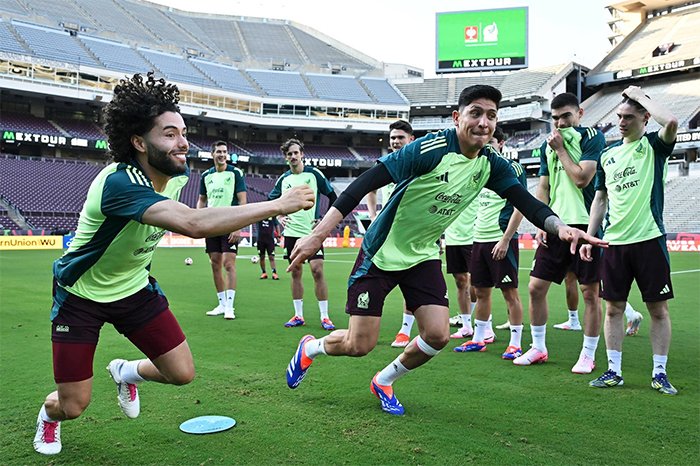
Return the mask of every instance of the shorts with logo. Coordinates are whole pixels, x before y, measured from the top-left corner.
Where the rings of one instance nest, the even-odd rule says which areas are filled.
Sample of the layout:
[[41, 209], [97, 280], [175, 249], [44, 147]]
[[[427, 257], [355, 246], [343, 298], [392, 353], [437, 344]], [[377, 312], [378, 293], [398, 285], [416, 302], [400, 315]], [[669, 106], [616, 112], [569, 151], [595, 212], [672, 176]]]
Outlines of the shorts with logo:
[[632, 281], [636, 281], [644, 302], [658, 302], [674, 298], [670, 272], [670, 264], [665, 235], [660, 237], [642, 242], [625, 245], [611, 245], [603, 251], [602, 260], [602, 281], [601, 298], [610, 301], [627, 301]]
[[229, 243], [228, 239], [229, 235], [214, 236], [216, 237], [206, 238], [205, 241], [206, 248], [205, 250], [207, 254], [214, 253], [230, 253], [237, 254], [238, 250], [238, 240], [234, 243]]
[[[297, 237], [284, 237], [284, 245], [286, 253], [283, 257], [291, 262], [290, 257], [295, 244], [301, 238]], [[307, 263], [308, 262], [319, 259], [324, 260], [324, 249], [322, 245], [321, 248], [313, 255], [307, 259]]]
[[185, 341], [185, 336], [171, 311], [167, 300], [154, 278], [149, 277], [149, 285], [132, 295], [110, 303], [101, 303], [76, 296], [54, 283], [52, 317], [52, 333], [54, 376], [56, 383], [76, 382], [91, 378], [94, 352], [97, 344], [102, 326], [106, 323], [112, 324], [118, 332], [125, 336], [151, 360], [163, 355]]
[[[569, 270], [576, 275], [579, 283], [583, 285], [596, 283], [600, 281], [600, 268], [601, 261], [600, 248], [593, 248], [593, 260], [589, 262], [582, 260], [577, 252], [581, 246], [577, 246], [576, 254], [572, 255], [570, 251], [570, 243], [563, 241], [556, 235], [547, 233], [547, 247], [538, 246], [534, 258], [530, 276], [554, 283], [561, 284]], [[571, 225], [575, 228], [586, 231], [587, 225]]]
[[446, 265], [447, 273], [451, 274], [462, 273], [467, 273], [470, 271], [469, 267], [471, 259], [473, 246], [471, 245], [447, 245], [445, 249]]
[[260, 256], [263, 256], [266, 252], [268, 256], [275, 256], [275, 244], [274, 239], [268, 238], [264, 238], [262, 239], [258, 239], [257, 246], [258, 251]]
[[386, 297], [398, 284], [406, 303], [406, 310], [413, 311], [424, 305], [436, 305], [448, 307], [447, 288], [442, 271], [442, 264], [439, 259], [424, 261], [408, 269], [400, 271], [382, 271], [365, 256], [364, 251], [360, 250], [350, 277], [347, 295], [346, 312], [351, 315], [376, 316], [381, 316]]
[[508, 250], [504, 259], [498, 261], [493, 259], [492, 255], [492, 251], [497, 242], [474, 242], [470, 266], [471, 280], [472, 287], [487, 288], [494, 287], [499, 289], [506, 288], [518, 288], [519, 247], [517, 238], [513, 238], [509, 243]]

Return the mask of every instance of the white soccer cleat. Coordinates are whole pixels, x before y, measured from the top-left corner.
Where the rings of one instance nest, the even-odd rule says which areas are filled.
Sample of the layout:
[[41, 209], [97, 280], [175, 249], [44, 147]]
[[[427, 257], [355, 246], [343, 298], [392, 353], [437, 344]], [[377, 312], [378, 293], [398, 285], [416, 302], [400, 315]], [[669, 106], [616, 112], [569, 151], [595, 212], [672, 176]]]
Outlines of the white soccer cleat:
[[450, 326], [455, 327], [461, 327], [462, 325], [462, 320], [460, 315], [458, 314], [450, 318], [449, 321]]
[[590, 374], [595, 368], [595, 361], [586, 355], [585, 354], [581, 354], [576, 364], [572, 368], [570, 372], [580, 374]]
[[511, 322], [507, 321], [504, 323], [496, 326], [496, 329], [501, 330], [509, 330], [510, 328], [510, 323]]
[[234, 314], [235, 308], [230, 308], [232, 309], [226, 309], [224, 313], [224, 319], [228, 320], [232, 320], [235, 319], [235, 312]]
[[130, 418], [135, 418], [139, 416], [140, 412], [140, 401], [136, 384], [127, 383], [121, 381], [120, 370], [123, 364], [128, 361], [122, 359], [115, 359], [110, 362], [107, 368], [111, 378], [115, 382], [118, 394], [118, 402], [121, 409], [126, 416]]
[[34, 449], [39, 453], [46, 455], [54, 455], [60, 453], [62, 447], [60, 435], [60, 421], [50, 422], [42, 420], [40, 414], [37, 419], [36, 433], [33, 442]]
[[581, 331], [582, 329], [580, 322], [572, 323], [571, 322], [567, 320], [566, 322], [559, 324], [555, 324], [554, 323], [553, 328], [561, 330], [574, 331]]
[[635, 318], [627, 322], [626, 335], [628, 336], [632, 336], [637, 334], [639, 330], [640, 325], [643, 318], [642, 314], [636, 311], [635, 312]]
[[222, 305], [218, 305], [217, 307], [210, 311], [206, 312], [206, 315], [209, 316], [218, 316], [224, 314], [225, 310], [223, 306]]

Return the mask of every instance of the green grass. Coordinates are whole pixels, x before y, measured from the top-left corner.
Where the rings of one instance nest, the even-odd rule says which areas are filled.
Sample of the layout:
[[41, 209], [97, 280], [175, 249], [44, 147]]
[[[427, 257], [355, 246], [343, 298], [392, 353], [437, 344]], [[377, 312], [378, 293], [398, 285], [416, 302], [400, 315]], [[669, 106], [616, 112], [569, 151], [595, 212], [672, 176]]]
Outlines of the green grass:
[[[389, 346], [400, 324], [401, 296], [395, 291], [387, 301], [379, 345], [366, 358], [319, 358], [298, 390], [287, 389], [283, 373], [300, 337], [307, 332], [322, 336], [310, 274], [305, 270], [307, 328], [286, 329], [281, 325], [293, 314], [287, 274], [278, 282], [258, 280], [259, 268], [240, 258], [235, 322], [203, 315], [216, 304], [207, 257], [201, 250], [160, 249], [152, 268], [187, 336], [195, 358], [197, 378], [187, 387], [141, 384], [142, 415], [134, 421], [123, 417], [116, 403], [114, 387], [104, 368], [113, 357], [138, 358], [141, 354], [109, 325], [104, 327], [96, 354], [93, 402], [80, 419], [63, 424], [63, 452], [54, 458], [37, 455], [31, 447], [36, 414], [46, 394], [53, 390], [49, 318], [52, 261], [59, 251], [0, 251], [0, 464], [333, 464], [700, 464], [700, 329], [698, 292], [700, 255], [691, 253], [672, 254], [672, 268], [676, 273], [673, 278], [676, 297], [670, 304], [674, 331], [668, 368], [671, 381], [681, 392], [675, 397], [663, 396], [649, 388], [651, 365], [648, 318], [643, 321], [639, 336], [624, 339], [624, 387], [606, 390], [592, 389], [586, 384], [592, 377], [569, 373], [580, 349], [582, 333], [548, 330], [549, 363], [521, 369], [499, 358], [509, 334], [497, 330], [498, 340], [486, 353], [462, 354], [452, 353], [453, 342], [431, 362], [397, 382], [396, 391], [407, 411], [403, 418], [385, 415], [368, 389], [369, 379], [399, 353]], [[347, 325], [347, 315], [343, 312], [347, 277], [356, 251], [329, 250], [326, 265], [332, 319], [340, 327]], [[177, 429], [184, 420], [209, 413], [234, 417], [239, 425], [225, 433], [202, 436], [185, 435]], [[550, 292], [551, 324], [565, 320], [564, 289], [554, 286]], [[495, 296], [494, 323], [506, 319], [502, 298]], [[526, 303], [527, 270], [520, 270], [521, 296]], [[637, 309], [644, 310], [636, 287], [630, 300]], [[528, 267], [532, 253], [524, 252], [520, 264]], [[604, 366], [604, 345], [601, 341], [597, 358]], [[193, 256], [194, 266], [183, 266], [184, 257]], [[531, 342], [526, 326], [524, 344]], [[452, 295], [455, 286], [448, 276]]]

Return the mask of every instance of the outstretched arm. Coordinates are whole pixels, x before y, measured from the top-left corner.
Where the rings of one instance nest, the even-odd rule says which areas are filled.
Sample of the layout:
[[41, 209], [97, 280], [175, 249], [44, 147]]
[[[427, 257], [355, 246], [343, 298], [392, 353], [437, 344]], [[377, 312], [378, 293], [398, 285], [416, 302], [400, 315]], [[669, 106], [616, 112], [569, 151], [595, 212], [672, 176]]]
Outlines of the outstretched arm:
[[260, 220], [277, 215], [290, 213], [313, 207], [315, 198], [313, 190], [307, 186], [301, 186], [288, 191], [281, 197], [275, 200], [238, 206], [211, 208], [192, 209], [181, 203], [171, 200], [164, 200], [151, 205], [144, 213], [141, 220], [142, 223], [159, 227], [195, 238], [208, 237], [228, 234]]

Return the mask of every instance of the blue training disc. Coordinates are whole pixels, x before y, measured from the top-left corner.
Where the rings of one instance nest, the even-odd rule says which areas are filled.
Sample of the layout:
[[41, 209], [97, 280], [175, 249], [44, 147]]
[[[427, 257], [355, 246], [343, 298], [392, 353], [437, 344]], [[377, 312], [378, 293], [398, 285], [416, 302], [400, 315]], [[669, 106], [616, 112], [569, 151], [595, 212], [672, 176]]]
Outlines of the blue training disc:
[[193, 434], [206, 434], [219, 432], [227, 430], [236, 425], [236, 421], [232, 418], [224, 416], [209, 415], [207, 416], [201, 416], [190, 419], [182, 423], [179, 427], [182, 432]]

